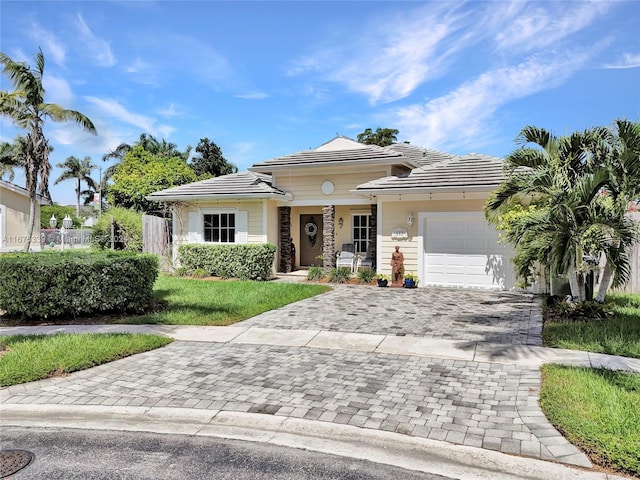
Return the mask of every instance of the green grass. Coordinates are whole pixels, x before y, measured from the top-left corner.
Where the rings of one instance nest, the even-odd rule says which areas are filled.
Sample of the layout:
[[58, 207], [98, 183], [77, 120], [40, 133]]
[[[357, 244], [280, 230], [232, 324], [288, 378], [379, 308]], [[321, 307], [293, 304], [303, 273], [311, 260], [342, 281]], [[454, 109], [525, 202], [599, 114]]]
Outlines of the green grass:
[[160, 347], [170, 343], [173, 339], [154, 335], [132, 334], [73, 334], [0, 336], [0, 386], [8, 386], [64, 374], [88, 368], [131, 355]]
[[331, 290], [328, 286], [303, 284], [247, 281], [216, 281], [164, 276], [158, 278], [154, 287], [155, 300], [166, 303], [166, 308], [161, 311], [147, 315], [123, 318], [118, 323], [190, 325], [208, 325], [219, 326], [232, 324], [262, 313]]
[[640, 374], [620, 372], [603, 369], [592, 369], [551, 365], [542, 366], [543, 378], [541, 396], [541, 406], [546, 416], [569, 441], [587, 453], [594, 463], [606, 468], [640, 477]]
[[597, 320], [585, 321], [546, 317], [542, 334], [545, 346], [578, 350], [637, 358], [640, 358], [640, 294], [612, 294], [607, 297], [606, 306], [613, 311], [613, 315], [603, 320]]

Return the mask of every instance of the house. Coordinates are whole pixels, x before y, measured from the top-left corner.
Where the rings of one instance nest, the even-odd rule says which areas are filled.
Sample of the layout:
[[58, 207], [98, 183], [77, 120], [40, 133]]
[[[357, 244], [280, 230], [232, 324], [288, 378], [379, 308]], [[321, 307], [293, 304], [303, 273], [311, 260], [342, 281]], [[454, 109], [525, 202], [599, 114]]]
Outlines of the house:
[[395, 144], [388, 147], [365, 145], [343, 136], [339, 136], [317, 148], [270, 159], [254, 164], [248, 171], [219, 177], [156, 192], [149, 196], [150, 200], [172, 202], [174, 259], [179, 245], [189, 243], [274, 243], [278, 248], [275, 271], [286, 272], [291, 270], [291, 253], [295, 250], [294, 264], [302, 269], [313, 265], [331, 267], [344, 244], [352, 244], [355, 252], [368, 257], [378, 272], [390, 273], [390, 257], [397, 244], [404, 256], [405, 271], [417, 273], [420, 286], [435, 285], [476, 288], [511, 289], [515, 279], [509, 258], [512, 254], [508, 247], [498, 243], [498, 232], [486, 222], [483, 212], [484, 203], [503, 178], [501, 159], [477, 154], [458, 156], [405, 144]]
[[[24, 248], [27, 237], [29, 222], [30, 199], [27, 190], [4, 180], [0, 180], [0, 252], [13, 251], [18, 251]], [[31, 250], [40, 250], [40, 202], [36, 207], [35, 218], [36, 222], [31, 243]]]

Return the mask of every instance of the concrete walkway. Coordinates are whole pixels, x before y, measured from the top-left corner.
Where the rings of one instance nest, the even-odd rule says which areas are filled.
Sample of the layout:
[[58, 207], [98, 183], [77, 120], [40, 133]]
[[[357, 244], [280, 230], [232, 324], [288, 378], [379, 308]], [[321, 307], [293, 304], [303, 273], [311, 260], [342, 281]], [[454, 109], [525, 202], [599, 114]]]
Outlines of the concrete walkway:
[[[63, 377], [1, 389], [2, 424], [56, 423], [52, 416], [68, 426], [70, 416], [86, 426], [92, 423], [127, 425], [127, 414], [132, 425], [175, 424], [170, 418], [182, 418], [182, 425], [196, 425], [199, 432], [234, 428], [241, 437], [270, 428], [272, 441], [293, 426], [327, 442], [342, 435], [360, 438], [386, 438], [392, 444], [411, 442], [476, 459], [466, 467], [483, 467], [479, 458], [489, 459], [484, 467], [493, 469], [502, 462], [511, 465], [503, 474], [513, 474], [513, 460], [533, 470], [519, 473], [516, 478], [585, 478], [586, 472], [564, 468], [562, 476], [549, 462], [591, 468], [588, 458], [569, 443], [549, 424], [539, 408], [540, 364], [549, 362], [640, 371], [639, 360], [540, 347], [542, 319], [540, 309], [533, 296], [494, 292], [442, 289], [404, 290], [341, 286], [326, 294], [275, 310], [230, 327], [135, 326], [131, 325], [0, 328], [0, 334], [122, 331], [165, 334], [176, 339], [172, 345]], [[495, 457], [505, 453], [529, 458], [527, 463], [519, 457]], [[591, 472], [592, 478], [607, 478], [604, 474]]]

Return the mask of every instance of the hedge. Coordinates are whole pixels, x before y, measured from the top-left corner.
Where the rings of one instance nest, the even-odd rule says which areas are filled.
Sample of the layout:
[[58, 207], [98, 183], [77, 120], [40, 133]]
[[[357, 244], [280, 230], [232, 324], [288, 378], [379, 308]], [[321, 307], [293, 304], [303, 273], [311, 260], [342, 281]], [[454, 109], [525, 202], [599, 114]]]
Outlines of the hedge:
[[191, 245], [182, 245], [178, 247], [180, 265], [188, 271], [204, 270], [211, 275], [226, 278], [237, 278], [245, 280], [266, 280], [272, 277], [272, 270], [277, 248], [272, 244], [245, 244], [211, 245], [189, 244]]
[[88, 252], [69, 251], [60, 252], [20, 253], [0, 255], [0, 310], [4, 310], [10, 316], [19, 316], [25, 319], [37, 319], [67, 316], [84, 316], [98, 313], [119, 312], [141, 313], [150, 306], [153, 286], [158, 275], [158, 259], [155, 255], [118, 252]]

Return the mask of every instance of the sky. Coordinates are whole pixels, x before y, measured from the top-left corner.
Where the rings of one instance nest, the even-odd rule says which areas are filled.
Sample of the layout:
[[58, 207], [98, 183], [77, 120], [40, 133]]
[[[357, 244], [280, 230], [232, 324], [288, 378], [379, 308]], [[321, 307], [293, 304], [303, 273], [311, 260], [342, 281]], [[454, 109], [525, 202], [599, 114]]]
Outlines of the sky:
[[[243, 171], [259, 161], [316, 147], [341, 134], [354, 139], [367, 128], [398, 128], [398, 141], [456, 154], [479, 153], [503, 157], [516, 148], [515, 138], [525, 125], [535, 125], [562, 135], [596, 126], [609, 125], [618, 117], [640, 122], [640, 1], [551, 2], [351, 1], [0, 1], [0, 50], [16, 61], [32, 61], [39, 47], [44, 52], [46, 101], [87, 114], [99, 131], [94, 137], [72, 123], [46, 123], [45, 133], [52, 147], [51, 194], [57, 204], [75, 204], [74, 181], [53, 184], [62, 171], [54, 166], [70, 156], [89, 157], [98, 168], [110, 166], [101, 157], [121, 143], [134, 143], [143, 132], [176, 144], [181, 151], [207, 137], [219, 146], [227, 159]], [[5, 118], [0, 118], [0, 141], [11, 141], [19, 131]], [[9, 92], [13, 86], [2, 75], [0, 89]], [[24, 177], [18, 171], [14, 183], [24, 186]]]

